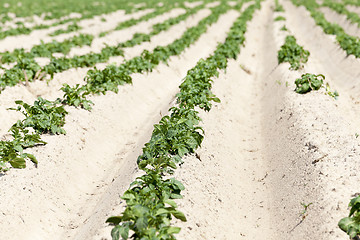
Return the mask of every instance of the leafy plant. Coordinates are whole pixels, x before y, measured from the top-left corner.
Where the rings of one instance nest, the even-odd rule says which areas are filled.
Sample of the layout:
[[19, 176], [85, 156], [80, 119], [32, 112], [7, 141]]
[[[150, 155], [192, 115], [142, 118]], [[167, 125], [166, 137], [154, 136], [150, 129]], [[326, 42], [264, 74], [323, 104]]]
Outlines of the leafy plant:
[[290, 67], [289, 69], [293, 70], [297, 70], [302, 68], [304, 63], [308, 62], [308, 56], [310, 55], [309, 51], [305, 50], [302, 46], [298, 45], [294, 36], [288, 35], [285, 39], [285, 43], [283, 44], [278, 52], [278, 63], [280, 64], [284, 62], [288, 62], [290, 63]]
[[342, 230], [348, 234], [351, 239], [355, 238], [356, 236], [360, 237], [360, 196], [359, 196], [352, 199], [349, 204], [350, 210], [349, 216], [341, 219], [338, 224], [341, 230]]
[[286, 18], [282, 16], [278, 16], [273, 20], [276, 21], [285, 21], [286, 19]]
[[32, 106], [20, 100], [14, 102], [19, 105], [17, 108], [10, 108], [10, 110], [14, 110], [22, 113], [26, 118], [21, 122], [23, 127], [26, 128], [30, 127], [34, 129], [39, 134], [45, 133], [60, 134], [64, 134], [66, 133], [64, 129], [62, 129], [65, 123], [65, 117], [68, 113], [61, 104], [61, 100], [59, 99], [52, 101], [46, 100], [40, 97], [34, 103], [34, 105]]
[[0, 141], [0, 171], [6, 171], [9, 169], [6, 164], [8, 162], [12, 167], [17, 168], [25, 168], [27, 159], [31, 161], [36, 164], [38, 163], [36, 157], [33, 155], [28, 153], [24, 153], [24, 149], [35, 146], [41, 144], [46, 144], [46, 142], [42, 141], [39, 134], [31, 132], [31, 128], [27, 128], [20, 120], [10, 128], [11, 135], [13, 139], [8, 141]]
[[92, 109], [91, 105], [95, 104], [91, 101], [86, 99], [86, 95], [90, 94], [89, 93], [89, 92], [84, 91], [83, 87], [78, 87], [81, 85], [77, 84], [75, 87], [71, 87], [67, 84], [64, 84], [62, 88], [61, 89], [64, 93], [62, 103], [71, 106], [79, 107], [83, 108], [87, 110], [91, 110]]
[[278, 0], [275, 0], [275, 7], [274, 11], [277, 12], [284, 12], [285, 11], [282, 5], [280, 4], [279, 4]]
[[283, 25], [280, 29], [282, 31], [288, 31], [287, 27], [285, 26], [287, 25]]
[[59, 29], [49, 34], [49, 36], [55, 36], [65, 33], [67, 33], [80, 30], [81, 28], [77, 23], [75, 20], [72, 24], [68, 25], [69, 26], [65, 29]]
[[314, 74], [307, 73], [300, 76], [302, 77], [295, 80], [296, 88], [295, 90], [297, 93], [304, 94], [313, 90], [319, 90], [320, 88], [324, 88], [326, 92], [326, 94], [336, 99], [339, 95], [337, 91], [331, 92], [330, 89], [328, 82], [324, 85], [325, 76], [321, 74], [316, 75]]

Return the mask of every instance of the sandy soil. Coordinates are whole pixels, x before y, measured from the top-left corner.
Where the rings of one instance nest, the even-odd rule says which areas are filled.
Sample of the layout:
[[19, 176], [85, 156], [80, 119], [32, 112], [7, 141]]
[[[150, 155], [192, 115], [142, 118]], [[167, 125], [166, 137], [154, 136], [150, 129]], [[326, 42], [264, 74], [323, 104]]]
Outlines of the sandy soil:
[[[278, 22], [272, 21], [279, 14], [272, 11], [273, 1], [265, 0], [248, 25], [245, 43], [237, 60], [230, 61], [227, 71], [214, 80], [213, 91], [222, 100], [209, 112], [200, 112], [205, 133], [204, 145], [193, 155], [186, 156], [184, 164], [176, 172], [176, 177], [185, 184], [184, 199], [177, 202], [189, 221], [175, 223], [183, 228], [177, 239], [263, 239], [280, 240], [347, 239], [346, 235], [337, 226], [337, 222], [348, 214], [347, 203], [358, 191], [359, 176], [360, 142], [355, 135], [359, 132], [360, 116], [360, 61], [346, 54], [334, 41], [333, 36], [326, 35], [314, 22], [304, 7], [297, 8], [288, 1], [279, 1], [284, 5], [286, 21]], [[136, 158], [151, 135], [152, 127], [174, 102], [174, 97], [187, 70], [194, 66], [199, 58], [204, 58], [212, 53], [238, 15], [234, 10], [224, 15], [193, 45], [180, 56], [172, 58], [168, 66], [160, 65], [152, 74], [135, 74], [133, 85], [120, 86], [118, 94], [110, 93], [104, 96], [91, 96], [95, 106], [92, 112], [70, 108], [65, 127], [67, 135], [58, 136], [44, 135], [48, 145], [30, 149], [40, 160], [37, 169], [30, 162], [24, 170], [12, 169], [0, 177], [1, 190], [0, 195], [0, 223], [1, 239], [110, 239], [111, 226], [104, 223], [107, 217], [119, 213], [124, 206], [119, 197], [134, 178], [140, 174], [136, 167]], [[16, 113], [5, 110], [16, 96], [26, 100], [34, 99], [37, 94], [54, 98], [59, 91], [50, 91], [51, 87], [71, 79], [72, 84], [82, 79], [87, 69], [74, 69], [55, 76], [54, 85], [32, 85], [33, 93], [22, 86], [6, 89], [0, 99], [0, 135], [4, 138], [9, 124], [20, 116]], [[277, 65], [277, 52], [288, 33], [294, 35], [301, 46], [310, 51], [309, 61], [300, 71], [290, 71], [288, 64]], [[321, 91], [300, 95], [294, 92], [294, 80], [304, 72], [324, 74], [332, 89], [336, 89], [341, 96], [336, 101]], [[204, 12], [152, 39], [151, 45], [144, 44], [127, 50], [127, 56], [134, 56], [143, 48], [151, 49], [158, 44], [166, 44], [179, 32], [205, 16]], [[285, 24], [289, 32], [279, 30]]]

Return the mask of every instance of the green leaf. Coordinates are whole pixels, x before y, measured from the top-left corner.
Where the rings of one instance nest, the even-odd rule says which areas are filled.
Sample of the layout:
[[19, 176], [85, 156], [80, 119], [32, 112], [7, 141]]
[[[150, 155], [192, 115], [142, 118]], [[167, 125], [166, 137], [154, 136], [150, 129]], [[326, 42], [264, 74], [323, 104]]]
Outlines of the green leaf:
[[35, 156], [31, 154], [27, 153], [26, 154], [26, 155], [33, 163], [38, 164], [38, 162]]
[[175, 201], [168, 199], [163, 201], [165, 202], [164, 203], [168, 204], [174, 208], [177, 208], [177, 203], [176, 205]]
[[124, 240], [128, 239], [129, 231], [129, 224], [125, 224], [123, 225], [118, 225], [113, 228], [111, 232], [112, 239], [115, 240], [120, 240], [120, 236], [122, 240]]
[[146, 217], [139, 217], [136, 221], [135, 225], [138, 230], [141, 231], [145, 230], [146, 229], [148, 225], [148, 221]]
[[181, 228], [177, 227], [172, 227], [172, 226], [168, 228], [167, 233], [170, 234], [176, 234], [180, 232], [181, 230]]
[[117, 225], [122, 221], [122, 217], [120, 216], [113, 216], [109, 218], [106, 220], [106, 223], [111, 223], [115, 225]]
[[160, 214], [165, 214], [169, 213], [169, 210], [164, 208], [161, 208], [157, 210], [155, 216], [162, 215]]
[[26, 162], [24, 158], [22, 158], [18, 157], [8, 162], [10, 163], [12, 167], [17, 168], [26, 168]]
[[185, 216], [182, 212], [178, 211], [174, 211], [172, 212], [171, 212], [174, 217], [184, 222], [188, 221], [187, 220]]

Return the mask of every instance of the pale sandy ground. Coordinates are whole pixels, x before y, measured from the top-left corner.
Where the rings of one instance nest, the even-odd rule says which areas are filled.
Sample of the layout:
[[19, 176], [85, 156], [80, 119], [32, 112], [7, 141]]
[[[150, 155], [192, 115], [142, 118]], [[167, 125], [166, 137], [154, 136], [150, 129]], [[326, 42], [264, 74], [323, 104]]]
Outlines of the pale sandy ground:
[[[330, 36], [323, 33], [303, 7], [297, 8], [288, 1], [283, 1], [286, 22], [273, 22], [275, 15], [271, 9], [274, 1], [266, 0], [248, 25], [245, 44], [237, 61], [230, 61], [227, 71], [214, 80], [213, 91], [222, 100], [208, 113], [200, 111], [205, 131], [205, 139], [201, 148], [197, 150], [198, 157], [192, 155], [185, 157], [185, 162], [176, 172], [176, 177], [185, 184], [184, 199], [178, 201], [179, 207], [187, 216], [188, 223], [175, 223], [183, 228], [177, 239], [293, 239], [297, 240], [314, 239], [347, 239], [347, 235], [337, 228], [337, 222], [348, 214], [347, 205], [352, 196], [358, 192], [360, 140], [355, 138], [355, 133], [359, 133], [359, 105], [360, 61], [351, 57], [347, 57]], [[103, 223], [107, 217], [121, 212], [124, 205], [119, 197], [138, 174], [135, 161], [143, 145], [151, 136], [152, 127], [173, 103], [177, 88], [188, 69], [194, 66], [199, 58], [208, 56], [215, 48], [218, 41], [224, 41], [225, 33], [239, 14], [232, 11], [222, 17], [192, 46], [179, 57], [170, 58], [169, 66], [161, 65], [153, 73], [134, 76], [134, 84], [120, 87], [119, 93], [90, 97], [96, 103], [92, 112], [69, 108], [70, 113], [65, 128], [68, 133], [64, 136], [43, 136], [50, 144], [28, 150], [38, 156], [39, 164], [38, 169], [29, 163], [27, 168], [22, 170], [12, 169], [0, 178], [2, 189], [0, 193], [0, 223], [1, 239], [110, 239], [110, 227]], [[288, 64], [277, 65], [277, 52], [287, 34], [279, 30], [283, 23], [311, 55], [303, 70], [292, 72], [288, 70]], [[332, 88], [340, 93], [339, 100], [334, 100], [322, 91], [299, 95], [294, 92], [294, 80], [304, 72], [323, 73]], [[301, 203], [310, 205], [305, 215], [300, 214], [304, 209]], [[14, 116], [3, 113], [6, 119]]]
[[354, 12], [358, 14], [360, 14], [360, 7], [351, 5], [347, 5], [346, 8], [350, 11]]

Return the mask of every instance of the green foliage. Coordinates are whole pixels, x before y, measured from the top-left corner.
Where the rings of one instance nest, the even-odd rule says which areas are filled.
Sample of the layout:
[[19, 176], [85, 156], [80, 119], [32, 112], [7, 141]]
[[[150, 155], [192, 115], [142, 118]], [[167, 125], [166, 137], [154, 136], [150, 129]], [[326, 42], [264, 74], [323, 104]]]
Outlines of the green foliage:
[[28, 60], [38, 57], [52, 57], [52, 53], [63, 53], [64, 55], [68, 54], [73, 47], [80, 47], [86, 45], [91, 45], [94, 37], [88, 34], [81, 34], [65, 40], [63, 42], [59, 42], [54, 40], [48, 43], [41, 42], [41, 44], [33, 46], [31, 50], [27, 53], [23, 48], [13, 50], [15, 51], [2, 53], [1, 62], [4, 63], [9, 63], [19, 61], [19, 59]]
[[284, 12], [284, 9], [282, 5], [280, 4], [279, 4], [278, 0], [275, 0], [275, 7], [274, 11], [277, 12]]
[[295, 90], [297, 93], [304, 94], [313, 90], [319, 90], [320, 88], [324, 88], [326, 92], [326, 94], [336, 99], [339, 95], [337, 91], [331, 92], [330, 89], [328, 82], [324, 85], [325, 76], [321, 74], [316, 75], [314, 74], [307, 73], [300, 76], [302, 77], [295, 80], [296, 88]]
[[287, 27], [285, 26], [287, 25], [283, 25], [280, 29], [282, 31], [288, 31]]
[[46, 100], [40, 97], [34, 103], [34, 105], [32, 106], [20, 100], [14, 102], [19, 106], [16, 108], [10, 108], [11, 110], [15, 110], [22, 113], [26, 117], [21, 122], [24, 128], [28, 128], [30, 127], [34, 129], [36, 133], [43, 134], [43, 133], [62, 134], [66, 133], [64, 129], [62, 129], [65, 123], [65, 117], [68, 113], [61, 104], [61, 100], [59, 99], [52, 101]]
[[77, 23], [75, 20], [72, 24], [68, 25], [69, 26], [65, 29], [59, 29], [49, 34], [49, 36], [55, 36], [66, 33], [74, 32], [79, 30], [82, 29]]
[[285, 21], [286, 19], [286, 18], [282, 16], [278, 16], [273, 20], [276, 21]]
[[322, 87], [325, 76], [321, 74], [317, 75], [308, 73], [304, 74], [303, 74], [300, 76], [302, 77], [295, 80], [296, 87], [295, 91], [298, 93], [303, 94], [311, 91], [312, 90], [318, 90]]
[[6, 163], [8, 163], [14, 168], [26, 168], [26, 160], [29, 160], [36, 164], [38, 163], [36, 158], [34, 155], [24, 152], [24, 149], [35, 146], [41, 144], [46, 144], [46, 142], [42, 141], [38, 133], [32, 133], [31, 128], [27, 128], [22, 121], [19, 121], [13, 125], [10, 129], [11, 135], [13, 139], [8, 141], [0, 141], [0, 171], [7, 171], [9, 168]]
[[95, 104], [91, 101], [86, 99], [86, 95], [90, 93], [84, 91], [83, 87], [79, 87], [78, 83], [75, 87], [71, 87], [67, 84], [64, 84], [62, 88], [61, 89], [64, 93], [62, 103], [71, 106], [80, 107], [90, 111], [92, 109], [91, 105]]
[[339, 221], [338, 225], [340, 229], [347, 233], [351, 239], [355, 238], [356, 236], [359, 237], [360, 235], [360, 196], [359, 196], [352, 199], [349, 204], [350, 210], [349, 216], [344, 218]]
[[293, 70], [297, 70], [303, 68], [303, 64], [307, 62], [308, 60], [308, 56], [310, 55], [309, 51], [305, 50], [302, 46], [298, 45], [294, 36], [288, 35], [285, 39], [285, 43], [283, 44], [278, 52], [278, 63], [280, 64], [284, 62], [289, 62], [290, 64], [290, 69]]

